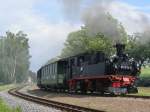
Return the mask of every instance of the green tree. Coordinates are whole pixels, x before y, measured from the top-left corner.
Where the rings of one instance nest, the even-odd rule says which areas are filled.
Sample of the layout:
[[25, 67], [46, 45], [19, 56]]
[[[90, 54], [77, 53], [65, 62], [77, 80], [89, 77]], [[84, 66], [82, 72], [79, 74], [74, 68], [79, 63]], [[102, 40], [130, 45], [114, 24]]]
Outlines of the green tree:
[[143, 41], [145, 38], [143, 34], [144, 33], [137, 33], [131, 36], [129, 36], [127, 47], [127, 53], [128, 53], [130, 57], [134, 57], [136, 60], [141, 61], [142, 64], [145, 60], [150, 59], [150, 48], [149, 50], [150, 46], [150, 37], [148, 40], [148, 37], [144, 43]]
[[62, 50], [61, 57], [73, 56], [74, 55], [86, 52], [89, 52], [102, 51], [109, 56], [113, 54], [114, 52], [113, 44], [114, 44], [111, 39], [105, 36], [104, 34], [98, 33], [97, 34], [92, 36], [87, 34], [87, 30], [86, 28], [82, 28], [81, 30], [75, 32], [71, 32], [68, 36], [68, 37], [64, 45], [65, 45], [64, 49]]
[[[103, 51], [104, 52], [109, 56], [114, 53], [114, 50], [112, 46], [116, 43], [119, 42], [127, 44], [127, 34], [122, 24], [118, 22], [118, 20], [112, 17], [110, 14], [102, 13], [102, 15], [96, 16], [92, 16], [92, 18], [90, 18], [86, 19], [85, 26], [81, 28], [81, 30], [76, 31], [69, 34], [65, 43], [64, 49], [62, 50], [61, 57], [66, 57], [71, 56], [82, 53], [87, 52]], [[104, 17], [101, 17], [102, 16]], [[99, 20], [100, 19], [102, 20]], [[97, 21], [98, 20], [100, 21]]]
[[0, 55], [1, 59], [0, 63], [1, 69], [1, 76], [4, 78], [0, 79], [5, 83], [20, 82], [21, 82], [26, 79], [27, 79], [27, 77], [29, 66], [29, 58], [30, 58], [29, 54], [29, 50], [28, 39], [26, 37], [27, 35], [20, 31], [16, 34], [15, 34], [11, 32], [6, 32], [6, 36], [2, 36], [0, 40], [0, 50], [1, 54]]

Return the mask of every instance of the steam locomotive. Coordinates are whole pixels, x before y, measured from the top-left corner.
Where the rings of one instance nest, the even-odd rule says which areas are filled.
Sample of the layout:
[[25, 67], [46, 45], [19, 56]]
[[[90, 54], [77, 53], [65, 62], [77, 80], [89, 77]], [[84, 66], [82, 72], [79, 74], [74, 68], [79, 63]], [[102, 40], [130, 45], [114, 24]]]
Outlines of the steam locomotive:
[[85, 93], [88, 91], [93, 92], [97, 92], [102, 94], [107, 93], [118, 95], [122, 94], [133, 93], [138, 92], [136, 85], [137, 80], [140, 73], [140, 68], [139, 63], [134, 60], [133, 58], [129, 58], [129, 56], [128, 55], [124, 53], [125, 47], [125, 45], [119, 43], [115, 45], [116, 49], [116, 53], [115, 55], [111, 57], [107, 57], [103, 52], [85, 53], [66, 58], [62, 59], [59, 59], [41, 67], [38, 71], [37, 74], [37, 86], [42, 89], [59, 90], [73, 92], [80, 92]]

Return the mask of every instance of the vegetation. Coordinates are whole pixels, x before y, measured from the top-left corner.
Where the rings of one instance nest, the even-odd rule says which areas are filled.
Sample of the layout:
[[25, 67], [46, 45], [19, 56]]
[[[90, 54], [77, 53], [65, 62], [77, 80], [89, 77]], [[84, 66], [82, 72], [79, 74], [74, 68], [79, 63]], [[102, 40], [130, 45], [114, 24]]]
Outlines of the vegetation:
[[150, 67], [145, 67], [147, 68], [142, 67], [141, 71], [140, 78], [138, 85], [142, 87], [150, 87]]
[[134, 94], [128, 94], [130, 97], [130, 95], [143, 96], [150, 96], [150, 88], [148, 87], [138, 87], [138, 93]]
[[90, 37], [86, 35], [86, 33], [85, 29], [83, 29], [79, 30], [80, 31], [70, 33], [67, 40], [66, 39], [65, 47], [62, 52], [61, 57], [66, 57], [71, 56], [82, 53], [87, 52], [104, 51], [108, 55], [112, 54], [113, 50], [112, 48], [112, 44], [110, 40], [109, 39], [104, 37], [104, 35], [98, 34], [93, 37]]
[[[105, 23], [102, 23], [102, 26], [99, 22], [100, 25], [96, 24], [93, 24], [96, 26], [92, 26], [88, 24], [81, 28], [82, 29], [74, 32], [71, 32], [68, 36], [67, 40], [66, 40], [64, 49], [63, 49], [60, 57], [66, 57], [71, 56], [82, 53], [86, 52], [90, 52], [101, 51], [105, 52], [105, 54], [109, 56], [113, 54], [114, 54], [114, 50], [113, 46], [116, 42], [120, 42], [127, 43], [127, 34], [125, 31], [123, 26], [115, 19], [109, 14], [104, 14], [105, 17], [107, 21], [105, 21], [107, 25], [107, 26], [104, 26]], [[111, 27], [112, 28], [107, 28], [109, 24]], [[105, 28], [101, 28], [104, 27], [106, 27]]]
[[[108, 56], [109, 56], [115, 53], [113, 52], [115, 51], [113, 47], [114, 44], [119, 42], [121, 43], [125, 43], [126, 45], [126, 52], [130, 55], [128, 56], [132, 57], [141, 63], [141, 66], [145, 60], [150, 60], [150, 33], [147, 31], [146, 31], [142, 33], [136, 33], [133, 35], [127, 35], [127, 33], [125, 31], [123, 26], [115, 19], [111, 16], [110, 15], [106, 15], [105, 14], [106, 18], [111, 18], [107, 20], [107, 27], [113, 23], [113, 28], [111, 31], [107, 30], [111, 28], [104, 28], [106, 29], [101, 28], [103, 25], [103, 22], [101, 27], [101, 25], [96, 25], [92, 27], [89, 25], [82, 27], [81, 30], [76, 31], [69, 34], [67, 39], [64, 45], [65, 45], [63, 50], [62, 51], [60, 58], [68, 57], [71, 56], [82, 53], [87, 52], [103, 51]], [[99, 30], [98, 28], [100, 27], [101, 29]], [[97, 29], [93, 31], [94, 30], [92, 28]], [[119, 38], [118, 36], [119, 34]]]
[[0, 112], [21, 112], [21, 108], [19, 107], [15, 108], [11, 108], [7, 105], [6, 105], [4, 101], [3, 102], [1, 98], [0, 100]]
[[138, 90], [138, 94], [136, 95], [143, 96], [150, 96], [150, 88], [148, 87], [139, 87]]
[[31, 77], [31, 82], [36, 83], [37, 79], [36, 73], [29, 70], [29, 74], [28, 72], [30, 79]]
[[145, 69], [144, 66], [141, 70], [141, 74], [140, 77], [143, 78], [150, 78], [150, 67], [146, 67]]
[[10, 85], [0, 85], [0, 91], [2, 91], [10, 89], [14, 87], [16, 85], [12, 84], [8, 84]]
[[144, 37], [144, 34], [134, 34], [136, 35], [130, 36], [128, 37], [127, 52], [129, 55], [129, 56], [133, 57], [137, 60], [141, 62], [142, 65], [145, 60], [149, 61], [150, 57], [150, 48], [149, 50], [150, 46], [150, 36], [149, 34], [149, 39], [147, 39], [147, 41], [143, 43], [142, 41], [147, 37]]
[[22, 82], [26, 80], [27, 80], [27, 76], [29, 69], [29, 58], [30, 58], [29, 54], [29, 50], [28, 39], [26, 37], [27, 35], [20, 31], [21, 32], [19, 32], [15, 34], [7, 31], [5, 36], [1, 36], [0, 41], [0, 75], [0, 83], [4, 84], [13, 83], [17, 83]]

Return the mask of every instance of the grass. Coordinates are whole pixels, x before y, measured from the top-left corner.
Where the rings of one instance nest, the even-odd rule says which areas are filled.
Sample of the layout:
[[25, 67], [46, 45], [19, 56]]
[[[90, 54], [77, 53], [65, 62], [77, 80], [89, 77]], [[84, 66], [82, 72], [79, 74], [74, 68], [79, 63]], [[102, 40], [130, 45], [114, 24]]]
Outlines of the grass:
[[[150, 79], [150, 67], [143, 68], [142, 66], [140, 77], [143, 81], [142, 84], [149, 82]], [[134, 95], [138, 95], [138, 96], [150, 96], [150, 87], [138, 87], [138, 93], [137, 94], [134, 94]], [[132, 94], [133, 95], [133, 94]]]
[[8, 90], [14, 87], [16, 85], [12, 84], [7, 84], [9, 85], [0, 85], [0, 91]]
[[12, 108], [10, 107], [6, 104], [5, 103], [1, 98], [0, 100], [0, 112], [21, 112], [21, 108], [20, 107]]
[[145, 96], [150, 96], [150, 87], [139, 87], [138, 90], [138, 94], [136, 95]]
[[140, 77], [143, 78], [150, 78], [150, 67], [145, 67], [147, 68], [142, 68], [141, 71]]
[[[0, 112], [21, 112], [21, 108], [20, 107], [12, 108], [10, 107], [6, 104], [5, 103], [0, 97]], [[0, 91], [3, 91], [8, 90], [16, 86], [15, 84], [9, 84], [7, 85], [0, 85]]]
[[138, 93], [136, 94], [128, 94], [130, 97], [130, 95], [143, 96], [150, 96], [150, 87], [138, 87]]

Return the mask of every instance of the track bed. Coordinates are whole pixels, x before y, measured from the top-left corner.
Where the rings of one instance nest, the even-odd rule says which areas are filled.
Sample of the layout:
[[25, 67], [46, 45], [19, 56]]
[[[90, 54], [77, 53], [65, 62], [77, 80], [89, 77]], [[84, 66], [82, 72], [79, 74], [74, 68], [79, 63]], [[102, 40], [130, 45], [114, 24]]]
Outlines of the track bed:
[[106, 96], [108, 97], [85, 95], [73, 95], [65, 93], [54, 93], [46, 91], [42, 91], [37, 88], [36, 86], [31, 86], [33, 87], [28, 87], [25, 89], [20, 91], [30, 94], [41, 97], [55, 101], [59, 101], [60, 102], [65, 103], [82, 106], [85, 107], [91, 108], [99, 110], [102, 110], [108, 112], [135, 112], [133, 111], [140, 112], [150, 112], [150, 99], [135, 98], [117, 97], [112, 97]]

